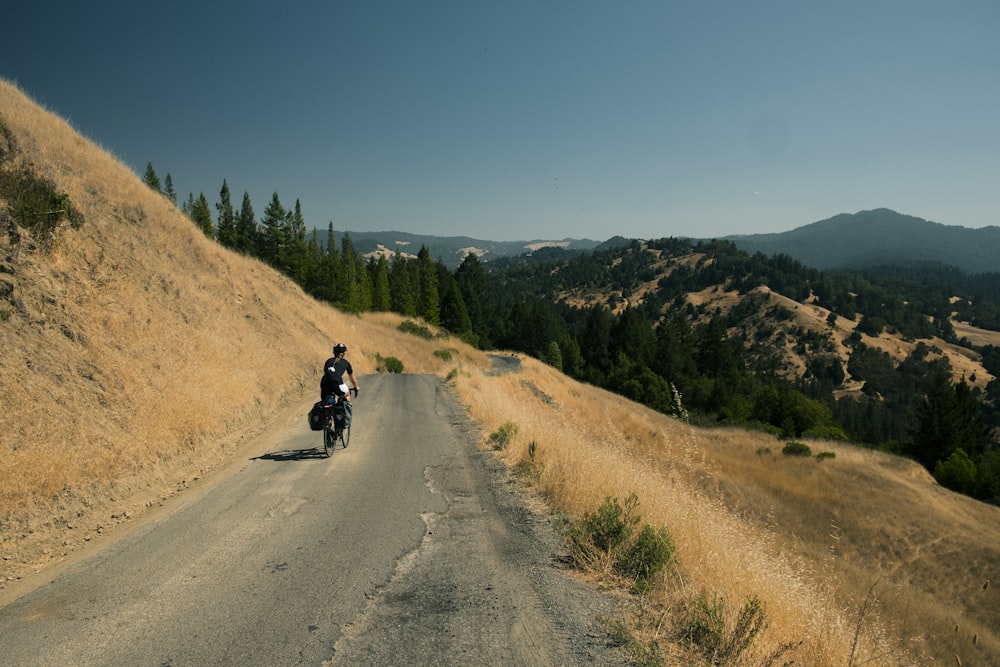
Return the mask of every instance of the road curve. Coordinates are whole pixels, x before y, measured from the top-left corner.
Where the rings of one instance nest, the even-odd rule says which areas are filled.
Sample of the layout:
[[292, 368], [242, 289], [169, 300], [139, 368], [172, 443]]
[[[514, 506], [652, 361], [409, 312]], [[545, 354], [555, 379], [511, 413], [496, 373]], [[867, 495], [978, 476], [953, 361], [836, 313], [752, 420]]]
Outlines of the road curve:
[[57, 578], [0, 608], [0, 665], [525, 665], [628, 664], [620, 651], [608, 645], [606, 630], [596, 618], [616, 614], [616, 602], [578, 583], [558, 566], [558, 542], [550, 525], [527, 510], [493, 458], [475, 445], [475, 431], [451, 391], [435, 376], [381, 375], [364, 378], [362, 395], [356, 400], [350, 446], [323, 459], [319, 434], [309, 431], [304, 416], [242, 466], [147, 520], [101, 550], [61, 571]]

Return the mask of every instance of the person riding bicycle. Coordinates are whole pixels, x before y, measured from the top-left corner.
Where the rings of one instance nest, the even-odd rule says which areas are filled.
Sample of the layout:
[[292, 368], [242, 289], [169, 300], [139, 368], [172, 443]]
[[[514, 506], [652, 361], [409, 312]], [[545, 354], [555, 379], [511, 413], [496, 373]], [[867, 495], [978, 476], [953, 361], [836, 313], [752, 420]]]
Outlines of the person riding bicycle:
[[347, 347], [344, 343], [337, 343], [333, 348], [333, 356], [324, 363], [324, 370], [320, 385], [320, 400], [324, 400], [333, 395], [343, 398], [350, 402], [350, 393], [343, 377], [346, 372], [353, 386], [356, 395], [358, 391], [358, 384], [354, 376], [352, 364], [345, 358]]
[[348, 349], [344, 343], [337, 343], [333, 348], [333, 356], [324, 363], [324, 370], [320, 384], [321, 400], [333, 404], [337, 399], [342, 403], [343, 427], [349, 427], [351, 422], [352, 408], [350, 392], [343, 378], [345, 371], [352, 382], [355, 396], [358, 392], [358, 384], [354, 376], [352, 364], [344, 357]]

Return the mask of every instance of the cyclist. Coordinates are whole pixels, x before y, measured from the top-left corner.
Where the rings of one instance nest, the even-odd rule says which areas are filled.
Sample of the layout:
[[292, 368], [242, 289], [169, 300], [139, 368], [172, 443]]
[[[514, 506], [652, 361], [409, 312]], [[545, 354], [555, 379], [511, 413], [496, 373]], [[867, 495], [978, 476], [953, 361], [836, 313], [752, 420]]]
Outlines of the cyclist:
[[330, 396], [335, 395], [350, 401], [350, 393], [343, 377], [346, 372], [353, 386], [356, 395], [358, 391], [358, 384], [354, 376], [352, 364], [345, 358], [347, 347], [344, 343], [337, 343], [333, 348], [333, 356], [324, 363], [324, 370], [320, 388], [321, 394], [320, 399], [324, 400]]

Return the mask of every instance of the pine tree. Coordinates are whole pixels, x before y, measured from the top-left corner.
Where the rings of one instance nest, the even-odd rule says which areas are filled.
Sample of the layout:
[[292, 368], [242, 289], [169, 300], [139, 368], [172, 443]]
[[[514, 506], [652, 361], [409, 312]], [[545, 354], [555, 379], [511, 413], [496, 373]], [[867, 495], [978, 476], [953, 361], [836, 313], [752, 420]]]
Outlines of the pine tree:
[[358, 257], [349, 234], [345, 232], [341, 238], [340, 271], [338, 275], [339, 298], [338, 302], [341, 307], [352, 312], [360, 312], [362, 308], [362, 298], [360, 277], [358, 273]]
[[985, 424], [979, 411], [979, 406], [965, 381], [953, 386], [948, 370], [939, 368], [931, 379], [931, 383], [918, 409], [917, 417], [918, 423], [914, 434], [911, 452], [913, 456], [932, 472], [938, 463], [947, 460], [960, 448], [973, 460], [992, 447], [993, 443], [990, 429]]
[[441, 325], [450, 332], [471, 343], [473, 338], [472, 324], [461, 292], [455, 279], [448, 270], [441, 262], [437, 262], [437, 269], [440, 298], [440, 313]]
[[213, 237], [213, 224], [208, 202], [203, 192], [199, 194], [198, 199], [194, 201], [189, 215], [194, 222], [203, 232], [207, 237]]
[[429, 323], [436, 326], [441, 324], [440, 313], [440, 298], [438, 288], [438, 279], [437, 272], [428, 247], [424, 244], [418, 254], [419, 270], [419, 295], [418, 314]]
[[477, 255], [469, 253], [455, 272], [455, 280], [461, 292], [472, 326], [472, 330], [478, 341], [478, 345], [484, 349], [491, 348], [497, 335], [495, 320], [496, 314], [492, 292], [492, 287]]
[[170, 201], [176, 205], [177, 199], [177, 195], [175, 191], [171, 174], [168, 172], [165, 177], [164, 182], [164, 191], [163, 193]]
[[245, 190], [239, 214], [236, 220], [235, 232], [232, 247], [236, 250], [248, 254], [255, 254], [258, 242], [257, 239], [258, 234], [256, 218], [249, 195]]
[[284, 228], [285, 245], [282, 250], [281, 264], [285, 272], [299, 284], [303, 284], [306, 275], [310, 269], [307, 265], [308, 257], [306, 243], [306, 226], [302, 212], [300, 200], [297, 199], [292, 211], [287, 212]]
[[614, 322], [613, 314], [605, 306], [597, 304], [591, 307], [588, 311], [585, 319], [583, 340], [585, 344], [581, 346], [583, 358], [586, 362], [588, 377], [594, 378], [594, 384], [601, 384], [600, 380], [611, 370], [611, 358], [610, 354], [611, 338], [611, 332]]
[[406, 259], [398, 249], [391, 264], [389, 277], [390, 283], [390, 291], [392, 302], [392, 311], [408, 317], [417, 316], [417, 302], [416, 285], [417, 281], [413, 279], [413, 274], [410, 269], [414, 262]]
[[337, 280], [339, 257], [334, 240], [334, 229], [331, 221], [327, 231], [325, 244], [318, 241], [318, 234], [314, 229], [315, 247], [312, 271], [313, 275], [310, 293], [317, 298], [331, 304], [336, 302], [337, 292]]
[[373, 280], [373, 310], [380, 312], [388, 311], [392, 308], [388, 268], [388, 263], [384, 254], [379, 254], [378, 258], [373, 270], [374, 275]]
[[149, 188], [158, 193], [162, 194], [160, 179], [157, 175], [151, 162], [148, 162], [145, 173], [143, 177], [143, 181]]
[[261, 223], [261, 229], [258, 239], [258, 255], [261, 260], [269, 264], [280, 271], [284, 272], [285, 268], [281, 263], [284, 249], [287, 242], [285, 234], [286, 224], [286, 211], [280, 202], [278, 193], [274, 192], [270, 203], [265, 210]]
[[219, 243], [226, 247], [233, 248], [236, 244], [236, 240], [237, 234], [235, 213], [232, 204], [230, 191], [226, 180], [224, 180], [220, 192], [220, 200], [216, 205], [216, 209], [218, 213], [217, 224], [217, 236]]

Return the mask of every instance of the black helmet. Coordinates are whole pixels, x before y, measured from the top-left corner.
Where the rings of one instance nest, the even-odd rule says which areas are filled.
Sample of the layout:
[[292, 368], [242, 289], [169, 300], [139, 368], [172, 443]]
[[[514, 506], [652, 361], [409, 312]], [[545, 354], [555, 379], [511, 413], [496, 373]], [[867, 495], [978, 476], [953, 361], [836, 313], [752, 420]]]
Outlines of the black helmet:
[[333, 348], [334, 355], [345, 354], [347, 350], [347, 346], [342, 343], [337, 343]]

